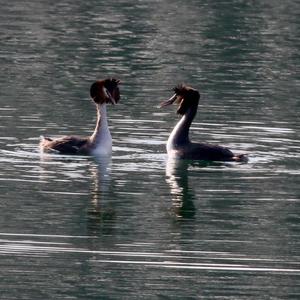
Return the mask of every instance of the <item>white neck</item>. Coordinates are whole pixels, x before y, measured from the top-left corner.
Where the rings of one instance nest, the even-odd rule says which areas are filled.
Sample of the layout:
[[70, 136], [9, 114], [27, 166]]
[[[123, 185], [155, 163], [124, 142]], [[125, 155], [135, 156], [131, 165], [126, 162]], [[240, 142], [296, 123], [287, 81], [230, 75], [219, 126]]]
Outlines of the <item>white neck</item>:
[[111, 153], [112, 149], [112, 140], [108, 125], [106, 106], [106, 104], [96, 104], [97, 112], [97, 121], [95, 129], [93, 133], [90, 138], [92, 145], [92, 151], [94, 155], [108, 155]]
[[174, 149], [183, 144], [185, 144], [189, 142], [188, 132], [189, 126], [186, 125], [187, 121], [187, 116], [185, 115], [183, 115], [172, 131], [168, 139], [167, 144], [167, 150], [168, 154], [171, 154]]

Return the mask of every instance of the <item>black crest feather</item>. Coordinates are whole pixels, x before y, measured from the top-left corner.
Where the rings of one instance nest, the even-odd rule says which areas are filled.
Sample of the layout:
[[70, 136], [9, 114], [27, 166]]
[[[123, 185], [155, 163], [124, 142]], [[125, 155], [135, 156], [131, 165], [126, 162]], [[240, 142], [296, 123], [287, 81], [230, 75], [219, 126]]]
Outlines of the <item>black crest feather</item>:
[[183, 84], [179, 84], [173, 88], [173, 91], [177, 94], [181, 94], [184, 89], [185, 89], [185, 85]]

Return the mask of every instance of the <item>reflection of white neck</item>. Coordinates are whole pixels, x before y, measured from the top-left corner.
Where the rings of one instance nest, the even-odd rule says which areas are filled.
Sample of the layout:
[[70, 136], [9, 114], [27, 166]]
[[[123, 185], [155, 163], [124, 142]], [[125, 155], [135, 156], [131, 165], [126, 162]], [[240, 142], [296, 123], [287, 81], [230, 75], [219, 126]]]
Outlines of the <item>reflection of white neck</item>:
[[101, 212], [100, 209], [101, 209], [101, 205], [103, 205], [103, 200], [105, 200], [107, 194], [109, 193], [110, 189], [111, 179], [110, 175], [111, 171], [111, 165], [112, 161], [110, 156], [97, 156], [95, 162], [96, 160], [96, 164], [91, 165], [90, 167], [92, 183], [93, 188], [92, 189], [92, 203], [95, 211]]
[[95, 129], [91, 137], [90, 138], [92, 145], [92, 153], [95, 155], [107, 155], [111, 154], [112, 148], [112, 140], [108, 125], [107, 117], [106, 104], [96, 104], [97, 112], [97, 121]]
[[179, 186], [178, 182], [178, 178], [176, 178], [176, 174], [178, 177], [178, 173], [177, 175], [176, 172], [178, 169], [178, 165], [180, 165], [181, 160], [174, 159], [170, 157], [167, 159], [166, 170], [166, 180], [169, 184], [171, 189], [171, 194], [176, 198], [181, 194], [183, 189]]

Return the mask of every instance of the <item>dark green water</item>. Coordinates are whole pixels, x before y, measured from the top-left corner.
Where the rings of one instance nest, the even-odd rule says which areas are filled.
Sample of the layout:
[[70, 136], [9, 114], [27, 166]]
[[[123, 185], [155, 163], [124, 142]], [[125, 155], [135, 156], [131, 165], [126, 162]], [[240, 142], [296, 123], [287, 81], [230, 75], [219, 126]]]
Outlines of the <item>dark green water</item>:
[[[300, 72], [300, 5], [298, 1], [244, 1], [240, 0], [208, 1], [131, 1], [13, 1], [0, 1], [0, 121], [0, 299], [288, 299], [300, 299], [300, 162], [299, 116]], [[206, 164], [168, 161], [165, 152], [165, 141], [178, 119], [174, 109], [158, 109], [159, 102], [171, 96], [171, 88], [181, 82], [185, 82], [200, 90], [202, 97], [199, 110], [191, 131], [192, 139], [222, 144], [240, 152], [249, 153], [249, 164]], [[88, 94], [90, 84], [96, 79], [114, 75], [122, 80], [120, 105], [109, 108], [110, 126], [113, 139], [113, 152], [111, 160], [99, 160], [89, 157], [41, 156], [38, 151], [39, 135], [89, 134], [94, 128], [95, 112]]]

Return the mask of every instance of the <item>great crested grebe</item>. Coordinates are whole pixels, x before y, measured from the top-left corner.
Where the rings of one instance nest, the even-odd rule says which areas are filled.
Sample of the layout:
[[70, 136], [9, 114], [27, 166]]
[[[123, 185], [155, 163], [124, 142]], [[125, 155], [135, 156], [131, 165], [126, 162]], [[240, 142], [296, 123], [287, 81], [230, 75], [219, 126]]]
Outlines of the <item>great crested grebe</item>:
[[180, 85], [174, 88], [175, 94], [168, 100], [161, 103], [161, 108], [175, 103], [179, 105], [177, 113], [182, 116], [180, 120], [174, 128], [169, 137], [167, 143], [167, 152], [170, 157], [184, 159], [214, 161], [232, 161], [247, 162], [247, 156], [243, 154], [235, 154], [225, 147], [203, 143], [194, 143], [189, 140], [189, 129], [196, 114], [200, 97], [199, 92], [191, 87], [184, 85]]
[[47, 137], [42, 137], [40, 144], [40, 149], [44, 152], [79, 155], [109, 155], [112, 150], [112, 140], [108, 125], [106, 106], [107, 103], [115, 104], [120, 100], [120, 95], [118, 85], [120, 81], [111, 77], [110, 79], [100, 80], [93, 83], [90, 89], [90, 95], [96, 105], [97, 113], [97, 120], [95, 129], [93, 133], [90, 137], [68, 136], [56, 139], [52, 139]]

